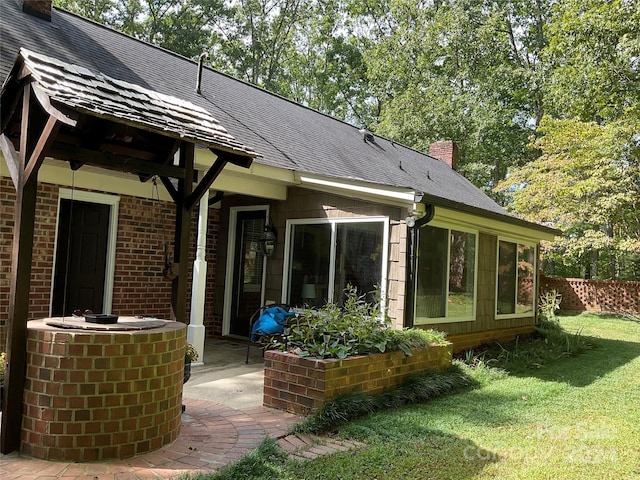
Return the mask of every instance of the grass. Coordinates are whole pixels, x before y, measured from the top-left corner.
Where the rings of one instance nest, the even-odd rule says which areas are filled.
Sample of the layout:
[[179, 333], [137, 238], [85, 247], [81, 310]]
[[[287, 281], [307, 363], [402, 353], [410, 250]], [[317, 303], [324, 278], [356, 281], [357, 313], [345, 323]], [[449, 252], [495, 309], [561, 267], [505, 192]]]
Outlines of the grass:
[[468, 370], [483, 386], [478, 388], [416, 404], [370, 414], [341, 426], [339, 435], [362, 441], [367, 446], [355, 452], [340, 453], [301, 463], [273, 456], [263, 465], [269, 474], [262, 475], [258, 469], [255, 477], [205, 477], [209, 479], [236, 478], [311, 479], [540, 479], [559, 478], [640, 479], [640, 323], [611, 316], [582, 314], [575, 316], [562, 316], [559, 323], [568, 331], [580, 334], [570, 338], [570, 346], [583, 353], [576, 355], [566, 353], [566, 349], [554, 350], [552, 355], [545, 356], [537, 343], [524, 343], [498, 350], [498, 359], [475, 357], [474, 367]]
[[177, 478], [182, 480], [274, 480], [282, 477], [283, 472], [282, 469], [287, 455], [278, 447], [276, 441], [270, 438], [266, 438], [257, 448], [249, 453], [239, 460], [222, 468], [216, 473], [206, 473], [184, 474]]

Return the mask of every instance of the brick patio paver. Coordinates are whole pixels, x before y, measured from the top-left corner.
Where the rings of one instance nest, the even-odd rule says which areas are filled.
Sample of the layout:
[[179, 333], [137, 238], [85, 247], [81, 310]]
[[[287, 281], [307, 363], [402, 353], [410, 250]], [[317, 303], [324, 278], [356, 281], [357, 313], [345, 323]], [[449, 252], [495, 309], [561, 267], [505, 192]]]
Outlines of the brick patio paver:
[[0, 455], [0, 479], [7, 480], [87, 479], [92, 480], [143, 480], [175, 477], [185, 472], [214, 471], [240, 458], [252, 449], [258, 446], [265, 437], [279, 438], [293, 425], [300, 421], [300, 417], [265, 407], [256, 407], [243, 411], [213, 402], [185, 398], [186, 411], [182, 415], [182, 426], [179, 438], [171, 444], [148, 454], [121, 460], [110, 460], [92, 463], [51, 462], [22, 455], [16, 452], [6, 455]]
[[88, 463], [52, 462], [25, 456], [15, 452], [8, 455], [0, 455], [0, 479], [5, 480], [153, 480], [176, 477], [183, 473], [215, 471], [228, 464], [239, 459], [258, 445], [268, 436], [277, 440], [280, 447], [295, 458], [306, 460], [337, 452], [359, 448], [362, 444], [352, 441], [344, 441], [328, 437], [318, 437], [307, 435], [286, 435], [289, 428], [300, 421], [301, 417], [285, 412], [265, 407], [253, 407], [242, 411], [213, 402], [185, 398], [186, 411], [182, 415], [181, 433], [175, 442], [156, 451], [127, 459]]

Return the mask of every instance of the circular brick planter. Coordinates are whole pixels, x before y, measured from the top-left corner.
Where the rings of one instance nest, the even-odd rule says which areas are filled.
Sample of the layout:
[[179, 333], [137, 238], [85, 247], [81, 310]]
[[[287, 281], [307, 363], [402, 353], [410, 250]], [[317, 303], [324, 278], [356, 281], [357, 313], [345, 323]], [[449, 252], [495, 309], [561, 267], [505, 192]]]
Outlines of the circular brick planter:
[[[131, 457], [158, 449], [174, 441], [178, 436], [180, 428], [186, 325], [178, 322], [164, 322], [163, 326], [147, 330], [131, 331], [116, 331], [66, 330], [47, 325], [44, 319], [28, 322], [27, 363], [21, 445], [21, 452], [40, 459], [79, 462]], [[126, 318], [126, 322], [136, 322], [131, 318]]]

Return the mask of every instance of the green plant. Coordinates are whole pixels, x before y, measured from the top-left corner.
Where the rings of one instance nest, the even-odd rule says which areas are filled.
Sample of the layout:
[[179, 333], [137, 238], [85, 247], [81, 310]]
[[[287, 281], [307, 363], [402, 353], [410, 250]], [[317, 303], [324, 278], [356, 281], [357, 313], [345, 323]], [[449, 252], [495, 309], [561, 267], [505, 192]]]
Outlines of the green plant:
[[187, 343], [185, 351], [185, 363], [191, 363], [198, 360], [199, 356], [198, 352], [194, 345], [190, 344], [192, 343]]
[[283, 469], [287, 454], [278, 447], [276, 440], [269, 438], [265, 438], [259, 446], [234, 463], [230, 463], [216, 472], [203, 472], [185, 473], [178, 477], [178, 480], [260, 480], [283, 479]]
[[423, 348], [434, 344], [442, 346], [447, 344], [446, 336], [446, 332], [430, 329], [408, 328], [410, 329], [398, 330], [393, 330], [391, 333], [393, 339], [392, 343], [400, 344], [404, 345], [410, 349], [417, 348]]
[[356, 287], [348, 286], [345, 290], [345, 301], [342, 307], [331, 302], [319, 309], [314, 310], [308, 309], [297, 320], [283, 339], [274, 339], [273, 346], [278, 349], [296, 352], [303, 357], [344, 359], [350, 356], [401, 350], [407, 355], [411, 354], [410, 349], [422, 347], [435, 343], [443, 344], [445, 334], [433, 331], [409, 330], [395, 330], [391, 328], [390, 321], [378, 304], [368, 304], [363, 296], [359, 296]]
[[420, 403], [455, 392], [477, 387], [479, 384], [464, 371], [460, 366], [457, 365], [444, 372], [428, 372], [424, 374], [408, 377], [403, 383], [392, 388], [380, 395], [372, 396], [360, 393], [341, 396], [329, 402], [302, 422], [293, 427], [292, 433], [319, 433], [328, 431], [343, 423], [374, 412], [395, 409], [405, 405]]
[[553, 289], [554, 290], [547, 291], [541, 294], [539, 304], [539, 311], [543, 320], [554, 322], [558, 321], [557, 313], [560, 309], [560, 305], [562, 300], [562, 295], [557, 290]]

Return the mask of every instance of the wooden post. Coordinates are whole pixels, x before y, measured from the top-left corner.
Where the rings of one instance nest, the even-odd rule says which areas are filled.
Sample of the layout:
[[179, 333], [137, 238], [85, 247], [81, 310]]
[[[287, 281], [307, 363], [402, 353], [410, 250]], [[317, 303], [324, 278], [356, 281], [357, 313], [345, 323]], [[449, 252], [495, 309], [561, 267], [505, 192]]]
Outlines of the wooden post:
[[24, 382], [26, 374], [26, 357], [27, 327], [34, 230], [37, 182], [34, 175], [31, 180], [17, 189], [13, 236], [12, 271], [10, 290], [7, 336], [8, 365], [6, 370], [0, 444], [1, 453], [6, 454], [20, 449]]
[[194, 144], [183, 142], [180, 151], [180, 167], [184, 168], [184, 179], [178, 180], [178, 189], [176, 203], [176, 220], [174, 242], [174, 263], [178, 263], [178, 275], [172, 282], [172, 307], [174, 319], [187, 324], [186, 309], [187, 283], [191, 221], [191, 212], [188, 207], [188, 201], [191, 195], [193, 187], [194, 160], [195, 152]]
[[4, 383], [4, 393], [0, 440], [0, 452], [6, 454], [20, 449], [22, 422], [23, 397], [26, 373], [27, 347], [27, 328], [34, 233], [38, 171], [60, 128], [59, 122], [52, 116], [44, 117], [44, 126], [41, 132], [33, 131], [39, 123], [38, 110], [31, 109], [31, 86], [27, 84], [23, 86], [20, 150], [19, 155], [5, 136], [0, 144], [16, 187], [16, 197], [13, 232], [12, 267], [7, 328], [7, 339], [6, 350], [8, 363]]

